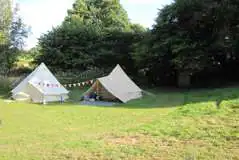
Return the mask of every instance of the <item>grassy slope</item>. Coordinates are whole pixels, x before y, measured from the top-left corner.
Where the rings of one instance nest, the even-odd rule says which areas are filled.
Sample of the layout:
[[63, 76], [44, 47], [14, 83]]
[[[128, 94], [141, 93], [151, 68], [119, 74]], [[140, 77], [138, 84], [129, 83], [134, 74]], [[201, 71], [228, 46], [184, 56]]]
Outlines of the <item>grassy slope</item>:
[[[239, 94], [239, 88], [227, 88], [223, 89], [183, 92], [156, 91], [154, 97], [147, 96], [140, 100], [131, 102], [127, 104], [115, 107], [92, 107], [69, 104], [44, 106], [40, 105], [17, 103], [12, 103], [8, 104], [0, 99], [0, 118], [1, 122], [0, 129], [0, 159], [6, 160], [51, 159], [176, 159], [206, 159], [211, 160], [239, 159], [239, 137], [238, 133], [239, 127], [239, 114], [238, 110], [239, 102], [237, 98]], [[78, 100], [78, 92], [74, 91], [72, 94], [73, 99]], [[217, 109], [215, 101], [220, 101], [220, 109]]]

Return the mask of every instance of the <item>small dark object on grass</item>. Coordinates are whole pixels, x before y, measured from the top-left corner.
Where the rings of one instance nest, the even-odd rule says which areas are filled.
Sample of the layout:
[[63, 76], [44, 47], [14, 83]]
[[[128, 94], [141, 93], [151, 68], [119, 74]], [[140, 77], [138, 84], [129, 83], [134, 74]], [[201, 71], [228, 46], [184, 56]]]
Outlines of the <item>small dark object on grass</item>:
[[97, 100], [101, 101], [102, 100], [101, 96], [97, 96], [96, 99]]
[[97, 96], [96, 92], [92, 92], [89, 96], [90, 99], [95, 99], [96, 101]]
[[220, 105], [222, 101], [221, 100], [217, 100], [216, 103], [217, 109], [220, 109]]

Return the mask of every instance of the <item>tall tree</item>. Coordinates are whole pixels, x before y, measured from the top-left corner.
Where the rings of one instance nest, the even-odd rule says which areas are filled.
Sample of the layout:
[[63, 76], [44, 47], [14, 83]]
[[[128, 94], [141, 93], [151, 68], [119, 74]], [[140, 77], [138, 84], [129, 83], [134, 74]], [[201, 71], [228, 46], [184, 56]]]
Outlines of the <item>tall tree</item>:
[[11, 26], [12, 15], [11, 6], [11, 1], [9, 0], [0, 0], [0, 6], [1, 4], [0, 13], [0, 64], [2, 67], [0, 74], [1, 74], [5, 71], [7, 64], [6, 56], [8, 51], [10, 39], [10, 35], [9, 33]]
[[111, 67], [119, 63], [123, 64], [127, 68], [131, 68], [133, 73], [134, 64], [130, 53], [133, 49], [132, 45], [137, 39], [137, 34], [144, 31], [144, 28], [139, 25], [130, 23], [126, 12], [121, 5], [119, 0], [77, 0], [73, 5], [72, 9], [68, 11], [68, 14], [62, 24], [40, 38], [40, 43], [43, 54], [37, 59], [38, 63], [44, 61], [54, 68], [68, 69], [75, 68], [79, 70], [84, 70], [90, 67], [95, 66], [102, 68], [106, 68]]
[[173, 67], [171, 73], [177, 72], [179, 82], [188, 82], [184, 85], [188, 85], [190, 76], [194, 75], [205, 70], [221, 67], [222, 67], [222, 63], [226, 62], [226, 58], [231, 56], [227, 53], [235, 49], [232, 48], [233, 36], [237, 32], [238, 17], [237, 19], [238, 13], [235, 8], [238, 8], [238, 2], [229, 0], [223, 1], [210, 0], [206, 1], [194, 0], [176, 0], [176, 1], [160, 10], [156, 23], [152, 31], [152, 38], [153, 40], [150, 48], [150, 54], [154, 55], [152, 60], [154, 60], [154, 65], [161, 64], [167, 60], [169, 66]]
[[80, 21], [84, 23], [85, 24], [90, 24], [88, 23], [101, 25], [104, 29], [109, 30], [114, 30], [121, 31], [130, 30], [130, 24], [127, 13], [123, 8], [119, 0], [76, 0], [76, 1], [73, 5], [72, 9], [68, 11], [68, 15], [65, 19], [66, 22], [70, 23], [76, 21]]
[[41, 47], [40, 51], [42, 54], [36, 59], [39, 63], [43, 61], [53, 68], [52, 69], [58, 68], [59, 69], [71, 69], [84, 70], [88, 67], [93, 65], [93, 61], [92, 57], [98, 52], [94, 47], [99, 43], [101, 35], [100, 29], [92, 25], [84, 25], [80, 22], [73, 23], [75, 25], [69, 24], [65, 24], [56, 28], [44, 35], [39, 39], [39, 43]]
[[28, 37], [27, 36], [28, 30], [27, 32], [26, 27], [23, 23], [21, 19], [18, 15], [18, 7], [14, 8], [14, 10], [12, 10], [12, 5], [10, 0], [0, 0], [0, 5], [2, 6], [0, 10], [0, 63], [2, 68], [0, 74], [4, 74], [8, 73], [9, 70], [16, 59], [15, 60], [17, 52], [22, 48], [24, 42], [24, 38]]
[[2, 44], [7, 43], [8, 39], [8, 35], [9, 31], [8, 33], [10, 27], [12, 14], [11, 9], [11, 1], [9, 0], [0, 0], [0, 6], [1, 4], [0, 13], [0, 44]]

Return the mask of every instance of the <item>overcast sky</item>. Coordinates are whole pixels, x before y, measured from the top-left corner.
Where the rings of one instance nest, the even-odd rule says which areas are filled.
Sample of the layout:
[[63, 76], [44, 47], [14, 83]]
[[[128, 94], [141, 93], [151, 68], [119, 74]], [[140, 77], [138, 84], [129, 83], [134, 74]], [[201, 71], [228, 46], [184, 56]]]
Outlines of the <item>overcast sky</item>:
[[[73, 2], [76, 0], [16, 0], [20, 6], [20, 14], [26, 24], [31, 27], [31, 34], [27, 40], [26, 45], [26, 49], [33, 47], [37, 44], [37, 38], [39, 38], [42, 33], [45, 33], [53, 27], [59, 25], [63, 20], [67, 13], [67, 9], [71, 9]], [[156, 17], [158, 10], [164, 5], [168, 4], [173, 0], [121, 0], [121, 3], [127, 12], [132, 22], [141, 24], [146, 27], [151, 27]]]

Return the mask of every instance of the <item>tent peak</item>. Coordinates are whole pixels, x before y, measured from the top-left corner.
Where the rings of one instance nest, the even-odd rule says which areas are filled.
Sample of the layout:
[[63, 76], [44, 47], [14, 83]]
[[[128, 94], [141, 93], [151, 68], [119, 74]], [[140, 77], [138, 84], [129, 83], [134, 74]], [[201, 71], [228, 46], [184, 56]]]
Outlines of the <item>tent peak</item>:
[[44, 62], [41, 62], [40, 66], [46, 66]]
[[120, 64], [117, 64], [115, 68], [122, 68]]

